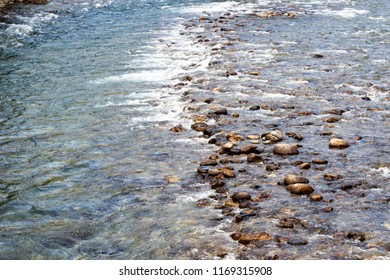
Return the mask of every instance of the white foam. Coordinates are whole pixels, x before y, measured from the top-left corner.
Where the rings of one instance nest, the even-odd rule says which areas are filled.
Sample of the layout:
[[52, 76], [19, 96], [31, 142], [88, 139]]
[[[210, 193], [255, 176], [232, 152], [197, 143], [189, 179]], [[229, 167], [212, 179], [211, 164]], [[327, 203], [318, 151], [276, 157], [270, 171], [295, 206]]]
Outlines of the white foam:
[[229, 1], [225, 1], [227, 2], [218, 2], [203, 4], [189, 6], [185, 6], [178, 8], [172, 8], [172, 9], [186, 14], [189, 13], [199, 14], [203, 12], [213, 13], [226, 11], [239, 5], [237, 2]]
[[353, 18], [360, 15], [368, 14], [370, 12], [367, 10], [359, 10], [351, 8], [346, 8], [342, 10], [330, 10], [326, 9], [320, 12], [322, 14], [339, 17], [346, 18]]

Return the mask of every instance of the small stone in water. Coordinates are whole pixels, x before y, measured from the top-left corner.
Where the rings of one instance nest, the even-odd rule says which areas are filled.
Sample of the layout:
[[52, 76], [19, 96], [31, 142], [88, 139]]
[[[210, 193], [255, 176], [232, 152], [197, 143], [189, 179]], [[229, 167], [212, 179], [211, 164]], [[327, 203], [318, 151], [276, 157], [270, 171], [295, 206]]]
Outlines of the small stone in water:
[[332, 148], [345, 148], [349, 147], [349, 143], [346, 141], [342, 139], [336, 138], [331, 138], [329, 141], [329, 147]]
[[260, 135], [256, 134], [251, 134], [246, 137], [251, 140], [256, 140], [260, 139]]
[[312, 163], [319, 164], [328, 164], [328, 161], [327, 160], [319, 159], [314, 159], [313, 158]]
[[310, 185], [299, 183], [295, 183], [297, 184], [291, 184], [286, 187], [287, 190], [294, 194], [299, 195], [308, 195], [314, 192], [314, 190]]
[[304, 177], [291, 174], [289, 175], [287, 175], [284, 179], [284, 183], [285, 185], [289, 185], [298, 183], [302, 183], [304, 184], [309, 183], [309, 181], [308, 179]]
[[298, 166], [298, 167], [302, 169], [306, 169], [304, 170], [310, 169], [311, 165], [308, 163], [303, 163]]
[[323, 200], [323, 196], [320, 194], [311, 194], [310, 197], [310, 201], [321, 201]]
[[295, 237], [291, 238], [287, 241], [288, 244], [293, 245], [307, 245], [308, 243], [308, 241], [302, 238], [298, 238]]
[[329, 181], [334, 181], [342, 178], [342, 176], [337, 174], [325, 174], [324, 176], [324, 180]]
[[262, 157], [259, 154], [251, 153], [249, 155], [248, 153], [247, 160], [250, 164], [251, 163], [262, 161]]
[[200, 164], [200, 166], [216, 166], [218, 164], [216, 160], [205, 160], [207, 161], [202, 161]]
[[251, 195], [247, 192], [239, 192], [232, 195], [232, 200], [235, 202], [240, 202], [244, 200], [249, 200], [251, 199]]
[[217, 169], [209, 169], [208, 171], [208, 175], [212, 176], [216, 176], [220, 174], [221, 174], [221, 170]]
[[292, 144], [276, 144], [273, 148], [273, 152], [274, 154], [283, 155], [295, 155], [299, 153], [297, 146]]

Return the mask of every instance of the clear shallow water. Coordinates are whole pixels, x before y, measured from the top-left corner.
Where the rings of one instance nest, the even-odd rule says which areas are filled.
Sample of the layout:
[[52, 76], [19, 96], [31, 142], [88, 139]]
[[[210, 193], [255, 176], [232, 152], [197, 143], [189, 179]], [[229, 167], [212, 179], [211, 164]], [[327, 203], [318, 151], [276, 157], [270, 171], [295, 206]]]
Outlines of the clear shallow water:
[[[189, 128], [192, 122], [188, 113], [182, 110], [191, 100], [181, 99], [182, 92], [173, 88], [186, 75], [210, 80], [210, 87], [219, 83], [232, 88], [224, 102], [234, 104], [238, 98], [256, 102], [285, 103], [287, 96], [293, 98], [298, 108], [303, 108], [308, 99], [315, 103], [309, 106], [317, 113], [336, 104], [349, 108], [346, 119], [347, 125], [336, 127], [336, 132], [346, 136], [360, 135], [372, 142], [371, 148], [353, 150], [346, 161], [333, 165], [334, 170], [359, 179], [366, 178], [368, 174], [379, 187], [367, 195], [375, 199], [388, 195], [389, 141], [388, 121], [389, 25], [386, 1], [320, 1], [302, 1], [295, 4], [301, 16], [294, 20], [244, 21], [249, 24], [237, 35], [248, 42], [221, 56], [210, 54], [214, 44], [196, 44], [197, 35], [210, 34], [202, 28], [186, 30], [182, 23], [208, 12], [212, 15], [224, 14], [227, 10], [247, 14], [253, 10], [286, 9], [288, 1], [117, 1], [54, 1], [46, 6], [18, 7], [2, 16], [0, 47], [1, 52], [0, 85], [1, 160], [0, 171], [0, 258], [23, 259], [39, 258], [134, 259], [216, 258], [220, 257], [263, 258], [262, 251], [242, 253], [242, 248], [223, 229], [230, 226], [230, 221], [220, 221], [220, 211], [194, 206], [197, 200], [213, 193], [195, 174], [198, 162], [214, 149]], [[260, 80], [241, 78], [239, 84], [234, 80], [220, 79], [220, 72], [229, 67], [245, 71], [255, 65], [263, 70]], [[389, 216], [379, 207], [368, 214], [372, 222], [359, 223], [360, 230], [379, 224], [375, 231], [388, 234]], [[345, 210], [335, 218], [338, 229], [356, 227], [358, 216]], [[284, 130], [289, 126], [302, 127], [300, 123], [286, 117], [282, 114], [264, 115], [264, 121], [278, 123]], [[312, 142], [312, 151], [326, 153], [315, 147], [323, 140], [315, 136], [320, 128], [301, 128]], [[322, 253], [312, 253], [304, 250], [288, 257], [332, 258], [332, 249]], [[365, 103], [360, 96], [369, 96], [379, 112], [359, 110]], [[345, 101], [338, 100], [337, 93], [352, 90], [357, 98]], [[189, 130], [182, 134], [171, 133], [168, 129], [179, 123]], [[209, 63], [219, 59], [227, 61], [221, 68], [209, 67]], [[307, 59], [319, 52], [326, 57], [321, 61]], [[349, 161], [352, 169], [360, 166], [359, 172], [344, 170]], [[343, 202], [346, 209], [355, 202], [354, 198]], [[261, 89], [262, 94], [253, 94], [253, 89]], [[373, 136], [367, 127], [375, 127]], [[322, 117], [313, 115], [308, 121]], [[265, 26], [253, 33], [260, 24]], [[264, 223], [272, 227], [272, 220]], [[245, 110], [237, 105], [236, 111]], [[378, 242], [389, 242], [382, 238]]]

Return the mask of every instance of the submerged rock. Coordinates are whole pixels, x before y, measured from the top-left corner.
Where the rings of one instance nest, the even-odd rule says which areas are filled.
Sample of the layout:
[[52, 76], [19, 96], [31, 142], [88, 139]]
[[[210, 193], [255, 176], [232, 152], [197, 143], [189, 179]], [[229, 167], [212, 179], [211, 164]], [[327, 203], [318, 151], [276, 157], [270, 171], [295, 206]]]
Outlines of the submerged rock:
[[235, 202], [240, 202], [245, 200], [249, 200], [251, 199], [251, 195], [247, 192], [238, 192], [232, 195], [232, 200]]
[[320, 194], [311, 194], [310, 197], [310, 201], [321, 201], [323, 200], [323, 196]]
[[273, 152], [274, 154], [283, 155], [295, 155], [299, 153], [297, 146], [293, 144], [276, 144], [273, 148]]
[[252, 241], [261, 241], [270, 240], [271, 238], [271, 237], [268, 233], [264, 232], [256, 233], [246, 233], [236, 232], [231, 235], [232, 238], [240, 243], [245, 245], [250, 243]]
[[291, 184], [286, 187], [287, 190], [294, 194], [299, 195], [309, 195], [314, 192], [314, 190], [310, 185], [301, 183], [297, 183], [295, 184]]
[[253, 163], [262, 161], [263, 159], [261, 158], [263, 157], [258, 154], [254, 153], [251, 153], [247, 155], [247, 160], [249, 163]]
[[304, 177], [291, 174], [288, 174], [284, 179], [284, 184], [287, 185], [295, 184], [300, 183], [305, 184], [309, 183], [309, 181], [308, 179]]
[[336, 138], [331, 138], [329, 141], [329, 147], [332, 148], [348, 148], [350, 146], [348, 142], [342, 139]]

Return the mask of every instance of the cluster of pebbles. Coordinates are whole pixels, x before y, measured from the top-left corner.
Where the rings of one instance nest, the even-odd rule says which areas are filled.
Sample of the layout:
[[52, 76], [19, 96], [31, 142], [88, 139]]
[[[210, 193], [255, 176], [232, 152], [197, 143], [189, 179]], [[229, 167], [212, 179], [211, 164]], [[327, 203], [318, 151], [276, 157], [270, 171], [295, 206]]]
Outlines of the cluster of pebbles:
[[[264, 102], [255, 91], [263, 86], [261, 68], [267, 66], [267, 62], [255, 64], [248, 59], [244, 64], [238, 59], [237, 52], [250, 55], [260, 50], [257, 42], [263, 39], [244, 36], [254, 29], [264, 29], [265, 20], [294, 20], [306, 14], [289, 8], [284, 11], [238, 12], [231, 11], [217, 16], [206, 13], [200, 17], [186, 22], [181, 35], [193, 38], [194, 44], [206, 45], [212, 58], [207, 71], [181, 77], [182, 82], [174, 87], [188, 103], [185, 110], [193, 121], [190, 129], [208, 140], [212, 152], [200, 161], [197, 171], [200, 181], [208, 184], [215, 193], [199, 200], [196, 205], [200, 207], [210, 207], [221, 211], [219, 221], [232, 238], [243, 246], [238, 258], [277, 259], [320, 258], [344, 259], [349, 258], [373, 258], [385, 256], [390, 248], [385, 238], [374, 238], [374, 233], [351, 227], [338, 225], [338, 217], [345, 207], [354, 207], [354, 198], [364, 196], [364, 192], [373, 186], [361, 179], [353, 180], [348, 167], [340, 174], [331, 171], [340, 169], [340, 163], [349, 164], [346, 159], [350, 151], [361, 146], [362, 137], [358, 135], [342, 135], [332, 131], [336, 124], [342, 126], [344, 110], [336, 101], [327, 108], [321, 111], [307, 100], [303, 102], [271, 98]], [[379, 208], [388, 209], [389, 197], [379, 197], [375, 202]], [[186, 129], [180, 124], [170, 130], [180, 134]], [[313, 54], [312, 59], [323, 59], [322, 54]]]

